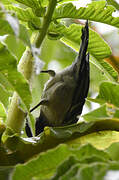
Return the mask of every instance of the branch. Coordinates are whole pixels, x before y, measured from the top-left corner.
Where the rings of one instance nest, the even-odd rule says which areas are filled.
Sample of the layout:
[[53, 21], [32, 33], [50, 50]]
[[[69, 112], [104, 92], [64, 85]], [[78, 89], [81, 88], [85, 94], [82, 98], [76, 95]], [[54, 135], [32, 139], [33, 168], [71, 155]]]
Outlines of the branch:
[[36, 47], [39, 48], [40, 47], [42, 42], [43, 42], [43, 38], [44, 39], [46, 34], [51, 21], [53, 13], [57, 3], [57, 0], [48, 0], [50, 1], [49, 4], [46, 14], [44, 17], [43, 22], [43, 26], [39, 36], [38, 37], [36, 41]]

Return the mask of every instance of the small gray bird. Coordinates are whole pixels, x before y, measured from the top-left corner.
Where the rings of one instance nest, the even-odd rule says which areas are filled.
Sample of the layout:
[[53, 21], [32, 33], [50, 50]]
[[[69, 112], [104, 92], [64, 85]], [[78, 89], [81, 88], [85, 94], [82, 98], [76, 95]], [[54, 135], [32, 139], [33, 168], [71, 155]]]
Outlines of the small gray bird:
[[[42, 132], [45, 126], [49, 126], [56, 127], [60, 126], [69, 125], [77, 122], [78, 120], [77, 116], [81, 114], [82, 112], [83, 106], [88, 93], [89, 87], [89, 83], [90, 79], [89, 74], [89, 53], [87, 53], [88, 42], [89, 36], [88, 21], [87, 21], [84, 28], [82, 28], [81, 44], [79, 54], [78, 56], [72, 64], [68, 67], [63, 70], [59, 73], [56, 73], [52, 70], [42, 71], [40, 71], [44, 73], [48, 73], [52, 76], [51, 77], [45, 85], [41, 99], [40, 103], [37, 105], [32, 109], [29, 111], [31, 112], [35, 109], [40, 105], [41, 105], [40, 110], [40, 116], [36, 119], [35, 130], [35, 134], [36, 136]], [[32, 133], [27, 119], [26, 124], [26, 133], [28, 137], [32, 137]]]

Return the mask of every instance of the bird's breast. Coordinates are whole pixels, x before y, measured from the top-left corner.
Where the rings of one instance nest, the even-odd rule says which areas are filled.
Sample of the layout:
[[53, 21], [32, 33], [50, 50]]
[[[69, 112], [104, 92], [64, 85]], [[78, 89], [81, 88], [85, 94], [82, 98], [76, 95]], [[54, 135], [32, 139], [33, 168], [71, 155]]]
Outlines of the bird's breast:
[[[42, 96], [43, 99], [48, 99], [48, 104], [46, 106], [42, 105], [41, 108], [42, 111], [50, 125], [55, 126], [60, 126], [62, 123], [65, 117], [65, 116], [69, 109], [72, 101], [73, 94], [75, 89], [76, 83], [74, 80], [73, 76], [65, 75], [67, 76], [63, 76], [63, 80], [62, 77], [59, 82], [59, 79], [57, 83], [57, 81], [50, 86], [47, 84]], [[49, 86], [49, 88], [46, 87]], [[51, 81], [50, 84], [52, 83]]]

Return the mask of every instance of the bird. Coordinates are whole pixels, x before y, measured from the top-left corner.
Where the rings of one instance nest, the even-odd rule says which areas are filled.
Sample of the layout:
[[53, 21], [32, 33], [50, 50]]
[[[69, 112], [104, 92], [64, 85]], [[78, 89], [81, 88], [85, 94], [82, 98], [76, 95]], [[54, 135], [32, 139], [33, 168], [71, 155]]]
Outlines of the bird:
[[[84, 104], [87, 97], [89, 88], [90, 80], [90, 75], [89, 56], [89, 52], [87, 52], [89, 39], [89, 33], [88, 20], [87, 20], [84, 27], [82, 28], [81, 43], [79, 53], [78, 55], [72, 64], [61, 71], [62, 72], [56, 73], [55, 71], [51, 70], [42, 70], [41, 73], [47, 73], [51, 76], [44, 86], [43, 92], [41, 97], [41, 101], [33, 108], [29, 111], [31, 112], [37, 108], [39, 105], [40, 107], [40, 113], [39, 117], [36, 118], [35, 129], [35, 136], [39, 135], [43, 131], [45, 126], [54, 127], [59, 127], [69, 125], [76, 123], [77, 123], [78, 119], [77, 115], [78, 116], [81, 115]], [[25, 126], [26, 133], [28, 137], [32, 137], [33, 135], [31, 129], [29, 125], [28, 120], [26, 120], [26, 128]]]

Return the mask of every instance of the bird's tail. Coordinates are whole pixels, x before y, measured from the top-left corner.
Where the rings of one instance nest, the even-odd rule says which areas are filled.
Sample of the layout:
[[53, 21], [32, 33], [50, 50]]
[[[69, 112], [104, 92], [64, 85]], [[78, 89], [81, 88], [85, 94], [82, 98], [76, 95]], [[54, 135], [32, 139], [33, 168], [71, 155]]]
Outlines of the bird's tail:
[[79, 54], [75, 61], [77, 75], [76, 73], [77, 78], [79, 74], [79, 73], [83, 67], [83, 65], [86, 58], [87, 60], [86, 55], [87, 49], [88, 47], [89, 35], [88, 20], [87, 20], [84, 28], [82, 28], [81, 44], [80, 47]]
[[74, 63], [73, 69], [76, 81], [77, 81], [77, 85], [74, 92], [74, 96], [72, 98], [72, 102], [68, 112], [67, 111], [66, 117], [64, 121], [64, 124], [71, 123], [69, 124], [76, 123], [78, 119], [77, 118], [76, 116], [81, 114], [82, 112], [83, 106], [88, 93], [90, 80], [89, 59], [89, 53], [87, 53], [88, 43], [89, 36], [88, 21], [87, 21], [85, 26], [82, 30], [82, 34], [81, 38], [82, 40], [80, 48], [78, 57], [77, 58]]

